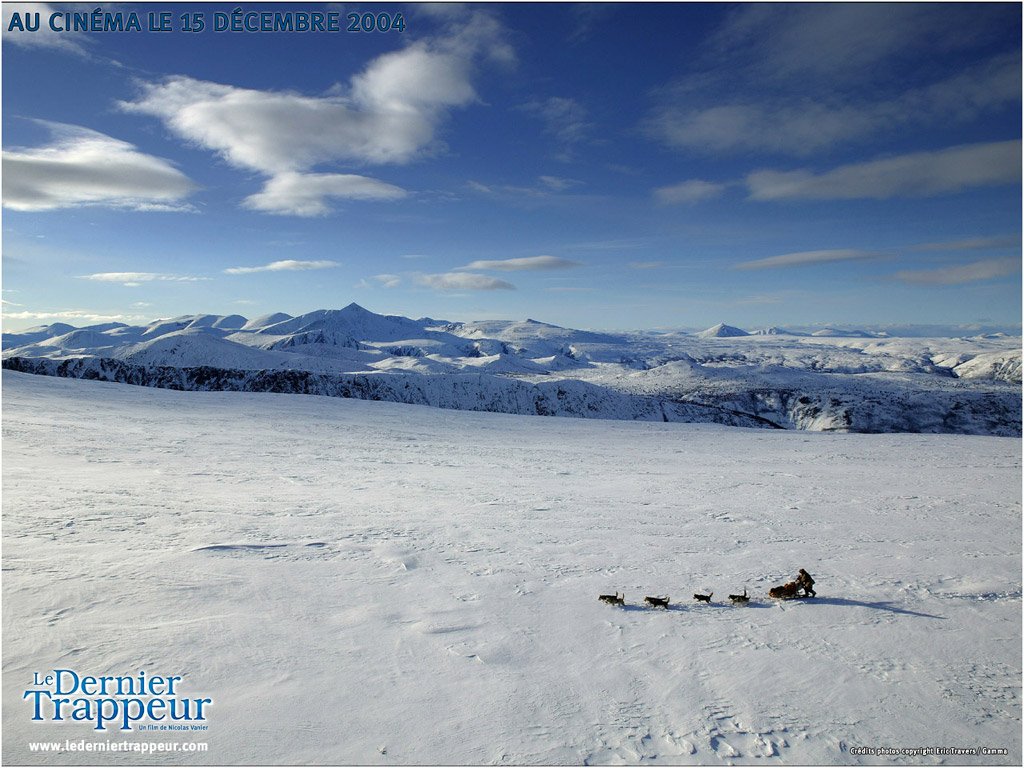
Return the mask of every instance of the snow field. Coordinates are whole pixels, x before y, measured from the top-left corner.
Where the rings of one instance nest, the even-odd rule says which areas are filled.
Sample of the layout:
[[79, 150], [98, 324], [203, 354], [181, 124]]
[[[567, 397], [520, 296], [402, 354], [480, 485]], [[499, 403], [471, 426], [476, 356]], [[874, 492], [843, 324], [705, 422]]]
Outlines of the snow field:
[[[328, 398], [237, 393], [186, 393], [3, 372], [3, 761], [44, 764], [28, 741], [102, 738], [84, 724], [33, 724], [23, 694], [34, 672], [70, 667], [84, 674], [181, 673], [184, 693], [213, 697], [208, 731], [173, 737], [210, 743], [200, 756], [79, 755], [80, 763], [211, 764], [724, 764], [1019, 764], [1021, 760], [1021, 442], [1015, 439], [942, 435], [834, 435], [686, 425], [507, 416]], [[1008, 757], [899, 758], [855, 756], [852, 747], [1006, 747]], [[769, 587], [791, 579], [804, 566], [817, 580], [818, 599], [778, 603], [765, 597]], [[598, 593], [625, 592], [625, 609], [599, 603]], [[668, 594], [669, 610], [642, 607], [643, 596]], [[753, 599], [747, 607], [727, 604], [745, 586]], [[697, 605], [690, 595], [714, 590], [713, 605]], [[168, 735], [134, 731], [132, 740], [166, 740]]]

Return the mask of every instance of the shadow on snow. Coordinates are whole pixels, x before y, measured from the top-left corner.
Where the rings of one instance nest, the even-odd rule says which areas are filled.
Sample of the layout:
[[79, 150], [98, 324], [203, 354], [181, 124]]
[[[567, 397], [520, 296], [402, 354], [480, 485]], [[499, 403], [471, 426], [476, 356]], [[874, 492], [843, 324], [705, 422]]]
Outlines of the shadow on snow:
[[815, 597], [802, 602], [824, 604], [828, 605], [862, 607], [871, 609], [887, 611], [898, 614], [920, 617], [945, 620], [946, 617], [906, 609], [897, 607], [886, 601], [868, 602], [843, 598], [821, 597]]

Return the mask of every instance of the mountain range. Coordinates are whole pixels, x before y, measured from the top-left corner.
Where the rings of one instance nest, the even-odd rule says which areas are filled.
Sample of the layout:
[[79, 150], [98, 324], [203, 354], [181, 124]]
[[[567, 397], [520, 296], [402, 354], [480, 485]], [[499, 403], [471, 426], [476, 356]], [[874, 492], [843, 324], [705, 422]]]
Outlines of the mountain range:
[[872, 432], [947, 432], [1020, 436], [1021, 432], [1021, 346], [1020, 337], [897, 338], [856, 331], [829, 331], [800, 336], [775, 327], [752, 332], [721, 323], [700, 333], [606, 333], [569, 329], [534, 320], [462, 322], [378, 314], [352, 303], [342, 309], [319, 310], [296, 316], [280, 313], [250, 319], [237, 315], [190, 315], [140, 326], [112, 323], [77, 328], [62, 322], [3, 335], [3, 367], [39, 374], [84, 377], [171, 388], [293, 392], [386, 400], [459, 409], [601, 418], [710, 422], [741, 426]]

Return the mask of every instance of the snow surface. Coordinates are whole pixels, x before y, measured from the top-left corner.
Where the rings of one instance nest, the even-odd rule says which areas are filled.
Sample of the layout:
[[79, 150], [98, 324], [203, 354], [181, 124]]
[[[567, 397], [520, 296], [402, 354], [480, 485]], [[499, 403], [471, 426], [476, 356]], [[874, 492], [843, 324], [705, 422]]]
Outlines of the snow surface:
[[[187, 694], [213, 697], [208, 731], [198, 734], [132, 733], [130, 739], [205, 741], [211, 750], [199, 756], [116, 759], [111, 754], [64, 754], [61, 763], [226, 764], [1021, 764], [1021, 443], [1019, 439], [954, 435], [864, 435], [754, 430], [707, 425], [549, 419], [310, 396], [165, 390], [3, 371], [3, 760], [7, 765], [48, 762], [27, 749], [29, 740], [96, 739], [86, 723], [33, 724], [23, 694], [34, 672], [64, 667], [95, 675], [152, 672], [183, 675]], [[1005, 747], [1007, 757], [860, 757], [854, 747]], [[764, 596], [804, 567], [818, 580], [816, 600], [775, 602]], [[670, 610], [641, 607], [644, 595], [670, 595]], [[625, 592], [624, 609], [597, 602], [598, 593]], [[734, 607], [725, 598], [746, 588], [753, 600]], [[697, 606], [689, 595], [713, 590], [714, 604]]]

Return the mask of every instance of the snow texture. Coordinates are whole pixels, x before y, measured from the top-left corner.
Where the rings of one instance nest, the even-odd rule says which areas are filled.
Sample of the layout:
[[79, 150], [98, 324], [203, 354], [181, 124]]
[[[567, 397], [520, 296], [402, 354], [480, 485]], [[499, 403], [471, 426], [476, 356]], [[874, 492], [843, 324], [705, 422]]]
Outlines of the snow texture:
[[[865, 435], [741, 429], [710, 425], [535, 418], [333, 398], [229, 392], [183, 392], [8, 372], [3, 375], [3, 763], [52, 763], [27, 749], [29, 740], [95, 739], [89, 723], [34, 724], [22, 695], [35, 671], [67, 666], [87, 674], [129, 674], [144, 669], [183, 675], [187, 692], [213, 698], [208, 730], [200, 735], [135, 732], [130, 739], [206, 741], [211, 751], [187, 757], [187, 764], [758, 764], [1021, 764], [1021, 443], [1018, 439], [956, 435]], [[854, 753], [858, 747], [1006, 748], [1007, 756], [871, 757]], [[766, 599], [768, 588], [792, 579], [802, 566], [816, 578], [817, 599], [782, 602]], [[68, 753], [61, 764], [182, 764], [182, 757]], [[669, 595], [669, 609], [644, 607], [645, 595]], [[596, 600], [615, 591], [626, 594], [624, 608]], [[725, 596], [746, 589], [752, 602], [733, 606]], [[697, 605], [690, 594], [711, 591], [713, 603]]]

